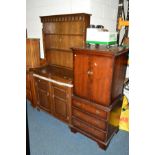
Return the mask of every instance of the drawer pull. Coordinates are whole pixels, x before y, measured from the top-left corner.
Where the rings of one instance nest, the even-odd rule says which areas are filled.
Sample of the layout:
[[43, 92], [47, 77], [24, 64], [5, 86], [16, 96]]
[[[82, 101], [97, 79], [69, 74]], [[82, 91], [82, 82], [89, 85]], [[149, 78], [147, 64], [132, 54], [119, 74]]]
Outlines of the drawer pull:
[[93, 72], [92, 71], [88, 71], [87, 74], [89, 75], [93, 75]]
[[81, 107], [81, 104], [77, 102], [76, 104]]
[[100, 114], [100, 111], [98, 110], [96, 110], [96, 114]]
[[100, 122], [98, 121], [94, 121], [95, 124], [100, 124]]
[[80, 116], [82, 114], [77, 113], [77, 116]]

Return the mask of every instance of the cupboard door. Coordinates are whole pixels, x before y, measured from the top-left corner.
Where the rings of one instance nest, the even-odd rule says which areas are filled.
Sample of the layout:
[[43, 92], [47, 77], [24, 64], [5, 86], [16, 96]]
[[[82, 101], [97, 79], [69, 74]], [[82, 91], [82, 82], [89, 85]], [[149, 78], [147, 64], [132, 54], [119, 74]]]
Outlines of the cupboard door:
[[52, 108], [53, 108], [51, 99], [50, 92], [49, 82], [46, 81], [41, 79], [35, 78], [35, 86], [37, 98], [37, 103], [40, 108], [48, 112], [52, 112]]
[[78, 96], [83, 98], [90, 99], [90, 81], [91, 83], [88, 73], [90, 60], [89, 56], [80, 54], [76, 54], [75, 52], [74, 57], [74, 82], [73, 80], [74, 84], [74, 89], [73, 87], [74, 94]]
[[69, 120], [69, 106], [68, 93], [68, 89], [63, 86], [60, 86], [55, 84], [51, 84], [53, 95], [54, 111], [54, 115], [55, 113], [56, 117], [64, 121], [68, 122]]
[[63, 120], [67, 120], [68, 118], [68, 113], [67, 108], [68, 110], [67, 106], [67, 103], [61, 100], [60, 98], [54, 97], [55, 112], [55, 113], [59, 118], [60, 116], [60, 120], [62, 117]]
[[50, 103], [50, 97], [49, 92], [45, 91], [41, 89], [38, 89], [38, 99], [39, 105], [40, 107], [48, 112], [52, 111], [51, 110], [51, 103], [50, 105], [51, 101]]
[[90, 83], [92, 92], [91, 93], [91, 100], [97, 103], [104, 105], [108, 105], [110, 104], [111, 90], [112, 73], [113, 67], [113, 62], [111, 58], [110, 57], [106, 57], [94, 56], [92, 58], [91, 67], [92, 73], [90, 77], [92, 79], [92, 83]]

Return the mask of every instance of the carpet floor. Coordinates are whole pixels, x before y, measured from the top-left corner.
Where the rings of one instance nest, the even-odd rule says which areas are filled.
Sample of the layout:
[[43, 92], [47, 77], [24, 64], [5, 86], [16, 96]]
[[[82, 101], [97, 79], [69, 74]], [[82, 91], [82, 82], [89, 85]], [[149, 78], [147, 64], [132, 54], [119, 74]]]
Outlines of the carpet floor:
[[46, 113], [42, 111], [38, 111], [31, 106], [29, 101], [27, 102], [28, 124], [29, 128], [30, 144], [30, 149], [31, 155], [128, 155], [129, 153], [129, 133], [121, 130], [114, 136], [106, 151], [103, 150], [98, 147], [97, 143], [90, 139], [79, 133], [73, 134], [70, 130], [68, 126], [55, 118]]

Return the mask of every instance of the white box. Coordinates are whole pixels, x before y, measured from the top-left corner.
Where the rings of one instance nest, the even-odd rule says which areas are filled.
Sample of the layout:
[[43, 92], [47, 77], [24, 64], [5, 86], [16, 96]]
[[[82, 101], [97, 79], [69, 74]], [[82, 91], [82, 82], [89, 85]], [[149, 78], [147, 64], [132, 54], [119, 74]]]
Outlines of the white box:
[[96, 28], [87, 28], [86, 39], [86, 43], [89, 44], [96, 44], [109, 45], [113, 45], [117, 43], [117, 32], [105, 32], [100, 29]]

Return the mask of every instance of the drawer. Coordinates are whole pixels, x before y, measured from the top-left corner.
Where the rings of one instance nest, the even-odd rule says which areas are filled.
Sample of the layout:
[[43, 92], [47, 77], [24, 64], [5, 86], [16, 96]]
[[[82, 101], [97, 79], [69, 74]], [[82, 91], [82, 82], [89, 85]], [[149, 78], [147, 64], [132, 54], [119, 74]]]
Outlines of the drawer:
[[95, 115], [100, 117], [105, 120], [107, 120], [107, 112], [104, 111], [99, 109], [94, 106], [89, 104], [82, 101], [83, 102], [73, 99], [72, 102], [73, 106], [74, 106], [87, 112]]
[[43, 90], [48, 90], [49, 88], [49, 82], [46, 81], [38, 78], [35, 78], [36, 83], [38, 87], [39, 88]]
[[107, 137], [106, 133], [100, 131], [89, 126], [82, 122], [77, 119], [73, 118], [72, 121], [73, 125], [86, 133], [90, 134], [92, 136], [103, 141], [107, 140], [106, 139], [106, 135]]
[[72, 112], [73, 116], [74, 116], [80, 119], [81, 120], [82, 120], [92, 125], [94, 125], [94, 126], [99, 128], [103, 130], [107, 130], [107, 122], [106, 122], [102, 120], [100, 120], [91, 116], [89, 116], [89, 115], [82, 112], [74, 108], [73, 108]]

